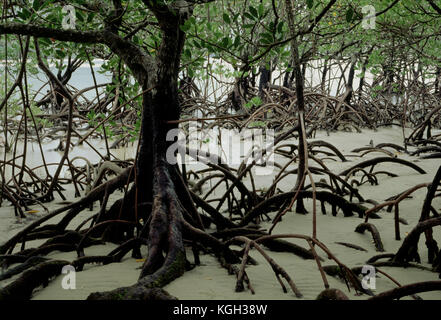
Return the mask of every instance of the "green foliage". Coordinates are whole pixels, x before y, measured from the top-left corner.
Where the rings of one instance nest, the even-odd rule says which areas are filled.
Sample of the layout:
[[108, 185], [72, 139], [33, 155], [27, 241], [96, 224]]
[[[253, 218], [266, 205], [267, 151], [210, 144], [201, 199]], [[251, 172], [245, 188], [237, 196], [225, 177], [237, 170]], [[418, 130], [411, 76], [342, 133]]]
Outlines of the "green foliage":
[[93, 109], [89, 111], [86, 116], [89, 121], [87, 122], [89, 122], [89, 126], [94, 127], [99, 123], [96, 120], [97, 114], [96, 116], [95, 109], [94, 111]]
[[[299, 34], [296, 38], [300, 55], [305, 62], [331, 58], [346, 62], [357, 56], [357, 68], [361, 70], [362, 62], [367, 61], [366, 67], [371, 73], [381, 74], [386, 66], [399, 73], [401, 61], [419, 61], [427, 78], [433, 74], [433, 67], [441, 65], [438, 57], [441, 47], [439, 35], [440, 15], [436, 13], [427, 1], [401, 0], [389, 9], [392, 1], [372, 0], [339, 0], [324, 14], [311, 32], [305, 32], [330, 1], [293, 1], [294, 28]], [[290, 35], [284, 1], [260, 0], [242, 1], [215, 1], [195, 6], [192, 16], [181, 24], [180, 29], [186, 33], [186, 40], [181, 59], [182, 69], [188, 76], [203, 79], [213, 75], [237, 78], [249, 77], [257, 74], [260, 65], [274, 61], [282, 71], [292, 71], [288, 66], [292, 60]], [[131, 71], [106, 46], [57, 41], [50, 38], [39, 38], [40, 48], [47, 65], [54, 64], [57, 69], [65, 70], [67, 58], [78, 58], [87, 63], [86, 51], [92, 59], [100, 58], [105, 60], [99, 72], [114, 74], [112, 81], [105, 89], [110, 98], [114, 98], [119, 90], [119, 103], [123, 104], [141, 93], [141, 87], [135, 82]], [[153, 56], [157, 54], [163, 35], [160, 31], [155, 16], [141, 0], [121, 1], [124, 9], [123, 23], [119, 29], [119, 35], [128, 39], [145, 50], [146, 54]], [[15, 15], [9, 21], [30, 24], [36, 24], [50, 28], [61, 29], [64, 16], [63, 5], [68, 3], [45, 0], [17, 1]], [[99, 6], [93, 6], [94, 1], [74, 0], [68, 2], [75, 7], [76, 29], [86, 31], [104, 29], [113, 12], [113, 2], [101, 1]], [[21, 47], [16, 37], [8, 36], [8, 60], [14, 62], [10, 67], [11, 74], [17, 74], [20, 66]], [[377, 17], [375, 29], [365, 29], [362, 22], [363, 16], [362, 8], [367, 5], [373, 6], [377, 12], [387, 10]], [[32, 41], [27, 72], [38, 73]], [[5, 38], [0, 39], [0, 59], [4, 60], [6, 56]], [[140, 110], [142, 98], [138, 97], [126, 107]], [[262, 102], [257, 96], [246, 103], [247, 108], [259, 106]], [[91, 126], [103, 115], [87, 114]], [[129, 131], [135, 136], [141, 126], [138, 121]], [[105, 130], [113, 130], [114, 125], [106, 125]], [[232, 68], [224, 68], [224, 61]], [[15, 109], [11, 99], [11, 113]]]
[[264, 128], [266, 127], [266, 123], [263, 121], [253, 121], [255, 122], [251, 122], [250, 125], [251, 128]]
[[346, 22], [348, 22], [348, 23], [352, 21], [354, 16], [354, 11], [352, 7], [349, 7], [347, 11], [346, 12]]
[[262, 103], [262, 101], [260, 97], [256, 96], [257, 97], [254, 97], [247, 103], [245, 105], [246, 108], [251, 109], [251, 108], [260, 106]]
[[31, 113], [32, 112], [35, 122], [37, 126], [37, 127], [48, 128], [53, 127], [53, 122], [47, 119], [42, 117], [38, 117], [38, 115], [42, 115], [43, 113], [43, 111], [38, 107], [33, 104], [32, 103], [30, 107], [31, 111], [27, 110], [29, 109], [26, 110], [28, 119], [29, 118], [31, 118]]

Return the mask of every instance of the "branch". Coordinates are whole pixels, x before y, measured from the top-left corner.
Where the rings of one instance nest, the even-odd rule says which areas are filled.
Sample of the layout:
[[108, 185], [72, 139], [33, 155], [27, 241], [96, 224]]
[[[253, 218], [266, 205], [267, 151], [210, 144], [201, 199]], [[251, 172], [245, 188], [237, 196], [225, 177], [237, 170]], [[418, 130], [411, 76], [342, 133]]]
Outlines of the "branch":
[[[183, 50], [186, 33], [179, 28], [193, 13], [193, 5], [184, 0], [177, 0], [169, 4], [159, 1], [143, 0], [146, 7], [152, 11], [156, 18], [160, 27], [162, 35], [162, 41], [156, 57], [157, 64], [159, 68], [155, 73], [159, 74], [158, 78], [163, 78], [162, 75], [167, 75], [170, 69], [177, 77], [179, 70], [179, 66], [181, 58], [182, 48]], [[168, 77], [165, 76], [164, 80], [169, 81]]]
[[335, 3], [338, 0], [331, 0], [328, 4], [320, 13], [317, 17], [312, 20], [312, 24], [310, 26], [304, 34], [308, 34], [308, 33], [312, 32], [312, 31], [318, 23], [330, 9]]
[[4, 24], [0, 24], [0, 34], [5, 34], [26, 35], [30, 36], [47, 38], [51, 38], [62, 41], [66, 41], [80, 43], [106, 43], [105, 39], [108, 35], [106, 30], [94, 31], [84, 31], [57, 29], [49, 28], [31, 24], [9, 23]]
[[176, 1], [168, 5], [159, 1], [143, 0], [144, 4], [151, 10], [157, 19], [162, 30], [165, 30], [169, 27], [178, 24], [183, 21], [181, 19], [185, 20], [193, 11], [193, 5], [184, 0]]
[[433, 0], [427, 0], [432, 8], [439, 14], [441, 15], [441, 8], [434, 3]]
[[375, 17], [377, 17], [383, 14], [389, 10], [397, 4], [400, 0], [395, 0], [395, 1], [388, 6], [388, 7], [381, 11], [375, 14]]
[[121, 37], [107, 29], [95, 31], [85, 31], [57, 29], [44, 27], [32, 24], [7, 23], [5, 24], [0, 24], [0, 34], [8, 34], [25, 35], [39, 37], [50, 38], [61, 41], [80, 43], [105, 44], [126, 63], [131, 70], [138, 82], [142, 84], [147, 80], [147, 74], [154, 75], [155, 65], [152, 57], [148, 55], [138, 46], [129, 40]]
[[2, 110], [8, 100], [12, 95], [15, 89], [22, 81], [23, 75], [26, 68], [26, 62], [29, 50], [29, 43], [30, 38], [28, 37], [27, 36], [25, 48], [23, 55], [21, 67], [18, 75], [15, 82], [14, 83], [7, 93], [3, 100], [0, 104], [0, 111]]
[[248, 62], [250, 64], [258, 60], [259, 60], [267, 54], [273, 48], [278, 46], [283, 45], [291, 41], [298, 36], [306, 35], [307, 34], [311, 33], [318, 23], [329, 10], [336, 2], [338, 0], [331, 0], [326, 7], [322, 10], [320, 14], [319, 13], [315, 19], [309, 20], [312, 22], [309, 28], [307, 29], [299, 30], [298, 32], [291, 36], [285, 39], [271, 44], [260, 54]]
[[426, 281], [424, 282], [414, 283], [399, 287], [379, 294], [370, 298], [369, 300], [386, 300], [399, 299], [406, 296], [418, 293], [433, 291], [437, 291], [441, 290], [441, 281]]

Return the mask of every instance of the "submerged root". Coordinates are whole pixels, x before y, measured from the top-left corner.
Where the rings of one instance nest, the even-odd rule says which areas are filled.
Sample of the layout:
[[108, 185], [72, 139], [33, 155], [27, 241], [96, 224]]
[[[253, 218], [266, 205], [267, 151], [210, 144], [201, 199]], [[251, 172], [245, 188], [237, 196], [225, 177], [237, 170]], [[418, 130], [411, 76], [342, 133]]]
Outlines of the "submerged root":
[[355, 232], [357, 232], [363, 234], [367, 229], [372, 235], [373, 241], [377, 250], [377, 251], [381, 252], [385, 251], [382, 243], [380, 235], [377, 229], [373, 224], [367, 223], [362, 223], [356, 227]]
[[42, 285], [46, 287], [50, 279], [61, 274], [62, 268], [67, 265], [69, 265], [69, 261], [57, 260], [50, 261], [39, 263], [23, 273], [18, 279], [1, 289], [0, 290], [0, 300], [26, 300], [31, 298], [33, 290]]
[[334, 289], [330, 288], [323, 291], [317, 296], [316, 300], [326, 300], [324, 301], [331, 300], [349, 300], [349, 299], [342, 291], [338, 289]]

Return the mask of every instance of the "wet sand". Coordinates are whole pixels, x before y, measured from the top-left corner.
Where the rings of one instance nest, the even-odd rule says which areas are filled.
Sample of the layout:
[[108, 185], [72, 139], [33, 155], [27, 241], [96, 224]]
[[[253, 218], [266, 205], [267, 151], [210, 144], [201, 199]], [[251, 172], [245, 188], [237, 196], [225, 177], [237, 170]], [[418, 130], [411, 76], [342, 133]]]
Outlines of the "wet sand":
[[[276, 300], [297, 299], [289, 288], [287, 293], [283, 292], [270, 266], [256, 250], [252, 250], [251, 255], [260, 264], [247, 267], [247, 273], [256, 292], [253, 296], [248, 289], [239, 293], [234, 292], [236, 278], [225, 271], [213, 255], [201, 255], [201, 265], [185, 274], [165, 287], [169, 293], [181, 299], [231, 299], [235, 300], [248, 299]], [[63, 290], [61, 284], [63, 275], [57, 277], [45, 288], [34, 292], [33, 299], [85, 299], [91, 292], [111, 290], [121, 286], [133, 285], [138, 278], [142, 262], [134, 259], [128, 254], [121, 263], [114, 263], [106, 266], [96, 265], [86, 265], [83, 271], [76, 274], [76, 290]], [[317, 202], [317, 237], [343, 263], [349, 267], [363, 266], [369, 258], [378, 254], [369, 233], [361, 234], [354, 232], [357, 225], [364, 221], [357, 216], [344, 217], [341, 212], [335, 217], [330, 214], [330, 208], [327, 204], [327, 215], [322, 215], [319, 202]], [[422, 160], [417, 157], [397, 152], [397, 157], [413, 162], [425, 170], [427, 174], [420, 174], [411, 168], [393, 163], [384, 163], [376, 166], [376, 170], [388, 171], [399, 175], [394, 178], [380, 174], [379, 186], [363, 185], [358, 190], [365, 199], [373, 199], [380, 203], [386, 199], [420, 183], [431, 182], [440, 164], [439, 159]], [[372, 138], [374, 145], [387, 142], [402, 145], [402, 128], [382, 128], [375, 132], [364, 129], [363, 133], [345, 132], [335, 132], [327, 136], [326, 132], [318, 132], [315, 139], [327, 141], [337, 147], [351, 161], [345, 162], [325, 158], [324, 162], [333, 172], [338, 173], [361, 161], [386, 155], [379, 153], [370, 153], [362, 157], [351, 157], [351, 150], [368, 145]], [[314, 260], [305, 260], [293, 254], [267, 251], [269, 256], [285, 269], [306, 299], [315, 299], [324, 288], [321, 276]], [[312, 234], [312, 199], [305, 202], [309, 214], [303, 216], [289, 211], [274, 230], [272, 234]], [[412, 194], [412, 198], [404, 200], [400, 206], [400, 217], [407, 221], [408, 225], [400, 225], [402, 240], [417, 224], [427, 189], [423, 188]], [[370, 220], [377, 228], [380, 233], [386, 253], [395, 253], [403, 241], [395, 241], [393, 214], [381, 209], [378, 213], [383, 219]], [[381, 269], [403, 285], [422, 281], [439, 280], [437, 273], [411, 268], [400, 268], [382, 267]], [[11, 208], [5, 205], [0, 208], [0, 243], [4, 242], [35, 218], [30, 218], [26, 221], [18, 223]], [[331, 288], [339, 288], [351, 299], [367, 299], [366, 295], [356, 295], [354, 290], [349, 291], [343, 281], [327, 276]], [[106, 254], [116, 247], [113, 243], [85, 248], [85, 255]], [[375, 293], [379, 293], [397, 286], [383, 275], [377, 275]], [[274, 174], [266, 176], [255, 176], [257, 189], [267, 187], [273, 182]], [[290, 191], [295, 183], [296, 175], [290, 175], [280, 182], [279, 187], [284, 191]], [[54, 252], [48, 257], [58, 259], [75, 260], [75, 253]], [[430, 267], [427, 261], [427, 250], [422, 237], [419, 244], [423, 266]], [[440, 291], [419, 294], [424, 299], [441, 299]], [[335, 242], [347, 242], [363, 247], [367, 252], [360, 251], [337, 244]], [[95, 212], [85, 210], [75, 220], [70, 228]], [[317, 248], [318, 253], [324, 260], [321, 265], [333, 265], [324, 252]], [[434, 228], [434, 238], [441, 244], [441, 228]], [[307, 248], [307, 243], [302, 240], [286, 239]], [[437, 210], [441, 209], [441, 202], [438, 198], [432, 203]], [[0, 282], [2, 287], [16, 278]], [[285, 162], [286, 158], [276, 156], [276, 161]], [[213, 196], [218, 196], [223, 192], [220, 188]], [[29, 243], [27, 247], [41, 243], [35, 241]], [[193, 261], [192, 253], [188, 252], [188, 260]], [[112, 194], [111, 199], [117, 199], [120, 195]], [[60, 205], [51, 205], [48, 209], [54, 209]], [[264, 223], [262, 228], [269, 228], [270, 224]], [[324, 176], [315, 176], [316, 182]], [[48, 221], [53, 224], [57, 219]], [[142, 253], [147, 253], [144, 246]], [[38, 216], [44, 212], [33, 214]], [[317, 165], [311, 161], [311, 165]]]

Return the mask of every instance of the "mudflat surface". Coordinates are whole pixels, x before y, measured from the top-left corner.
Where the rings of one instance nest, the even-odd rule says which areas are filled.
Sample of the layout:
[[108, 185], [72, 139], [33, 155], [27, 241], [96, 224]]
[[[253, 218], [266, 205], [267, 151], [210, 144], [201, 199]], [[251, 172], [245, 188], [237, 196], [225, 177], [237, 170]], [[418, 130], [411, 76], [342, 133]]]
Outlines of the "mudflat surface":
[[[201, 265], [188, 272], [165, 287], [169, 293], [181, 299], [261, 299], [270, 300], [297, 299], [288, 286], [288, 293], [284, 293], [269, 264], [255, 249], [250, 254], [259, 264], [255, 266], [247, 266], [247, 273], [256, 292], [253, 296], [249, 290], [238, 293], [234, 292], [236, 280], [234, 275], [228, 275], [213, 255], [201, 255]], [[133, 259], [128, 254], [122, 262], [108, 265], [86, 265], [84, 271], [76, 273], [76, 290], [64, 290], [61, 285], [63, 275], [56, 278], [46, 288], [35, 291], [33, 299], [85, 299], [91, 292], [111, 290], [120, 287], [134, 284], [138, 278], [142, 261]], [[317, 238], [343, 263], [349, 267], [363, 266], [369, 258], [379, 254], [376, 250], [370, 233], [361, 234], [354, 232], [355, 228], [364, 221], [357, 216], [345, 217], [340, 211], [335, 217], [331, 215], [331, 208], [327, 206], [327, 215], [323, 215], [317, 201]], [[427, 174], [421, 174], [409, 167], [393, 163], [384, 163], [376, 166], [375, 171], [387, 171], [398, 175], [398, 177], [379, 175], [379, 186], [366, 183], [359, 187], [360, 194], [366, 199], [371, 199], [381, 203], [386, 199], [421, 183], [431, 182], [440, 164], [439, 158], [425, 160], [389, 149], [399, 158], [411, 161], [425, 170]], [[360, 153], [351, 153], [353, 149], [368, 146], [371, 139], [375, 145], [382, 143], [393, 143], [402, 145], [402, 128], [384, 128], [377, 131], [365, 130], [361, 133], [347, 132], [333, 132], [329, 136], [324, 132], [318, 132], [314, 140], [324, 140], [334, 145], [348, 158], [349, 162], [342, 162], [336, 157], [323, 159], [326, 166], [334, 173], [338, 173], [360, 162], [376, 157], [385, 156], [383, 153], [373, 152], [360, 157]], [[324, 288], [323, 282], [316, 264], [315, 260], [305, 260], [291, 253], [272, 252], [266, 249], [267, 254], [286, 270], [293, 280], [305, 299], [315, 299]], [[288, 212], [280, 223], [275, 228], [272, 234], [312, 234], [312, 199], [304, 201], [310, 214], [304, 215]], [[408, 224], [400, 224], [402, 240], [414, 227], [418, 221], [427, 189], [422, 188], [412, 194], [411, 198], [403, 200], [400, 206], [400, 217], [406, 220]], [[12, 207], [4, 206], [0, 208], [0, 243], [2, 243], [40, 215], [45, 215], [44, 211], [30, 214], [28, 219], [19, 222], [15, 217]], [[378, 212], [382, 219], [370, 220], [378, 229], [384, 245], [385, 253], [395, 253], [403, 241], [395, 240], [393, 213], [382, 210]], [[413, 268], [401, 268], [384, 267], [380, 269], [388, 274], [402, 285], [424, 281], [439, 280], [437, 273]], [[356, 295], [354, 290], [348, 291], [345, 283], [333, 277], [327, 276], [331, 288], [339, 288], [351, 299], [367, 299], [366, 295]], [[377, 275], [375, 294], [397, 287], [394, 283], [383, 275]], [[107, 254], [116, 247], [113, 243], [85, 248], [85, 255]], [[271, 185], [278, 171], [277, 167], [272, 174], [255, 176], [256, 188], [265, 188]], [[296, 181], [296, 175], [289, 175], [279, 183], [280, 190], [291, 191]], [[54, 252], [49, 255], [50, 258], [64, 259], [72, 261], [77, 257], [75, 253]], [[431, 267], [427, 262], [427, 249], [422, 238], [419, 243], [422, 266]], [[424, 299], [441, 299], [441, 292], [437, 291], [419, 294]], [[95, 212], [85, 210], [72, 222], [72, 227]], [[322, 266], [335, 264], [324, 252], [316, 248], [318, 255], [324, 259]], [[360, 251], [335, 243], [344, 242], [360, 246], [368, 251]], [[441, 228], [434, 228], [434, 238], [441, 244]], [[305, 240], [285, 239], [304, 247], [309, 248]], [[441, 207], [441, 202], [438, 197], [432, 204], [438, 211]], [[275, 160], [282, 164], [288, 159], [277, 155]], [[212, 196], [218, 196], [226, 190], [218, 189]], [[0, 282], [1, 287], [14, 280], [15, 278]], [[261, 225], [265, 230], [270, 227], [271, 223], [266, 222]], [[48, 204], [49, 211], [61, 205]], [[38, 245], [37, 241], [29, 242], [28, 247]], [[119, 194], [113, 194], [110, 200], [119, 198]], [[193, 258], [190, 250], [187, 256], [191, 262]], [[317, 183], [323, 176], [314, 176]], [[142, 247], [142, 254], [146, 255], [146, 248]], [[310, 166], [317, 166], [311, 159]], [[58, 218], [48, 221], [53, 224]], [[275, 214], [268, 214], [272, 219]]]

